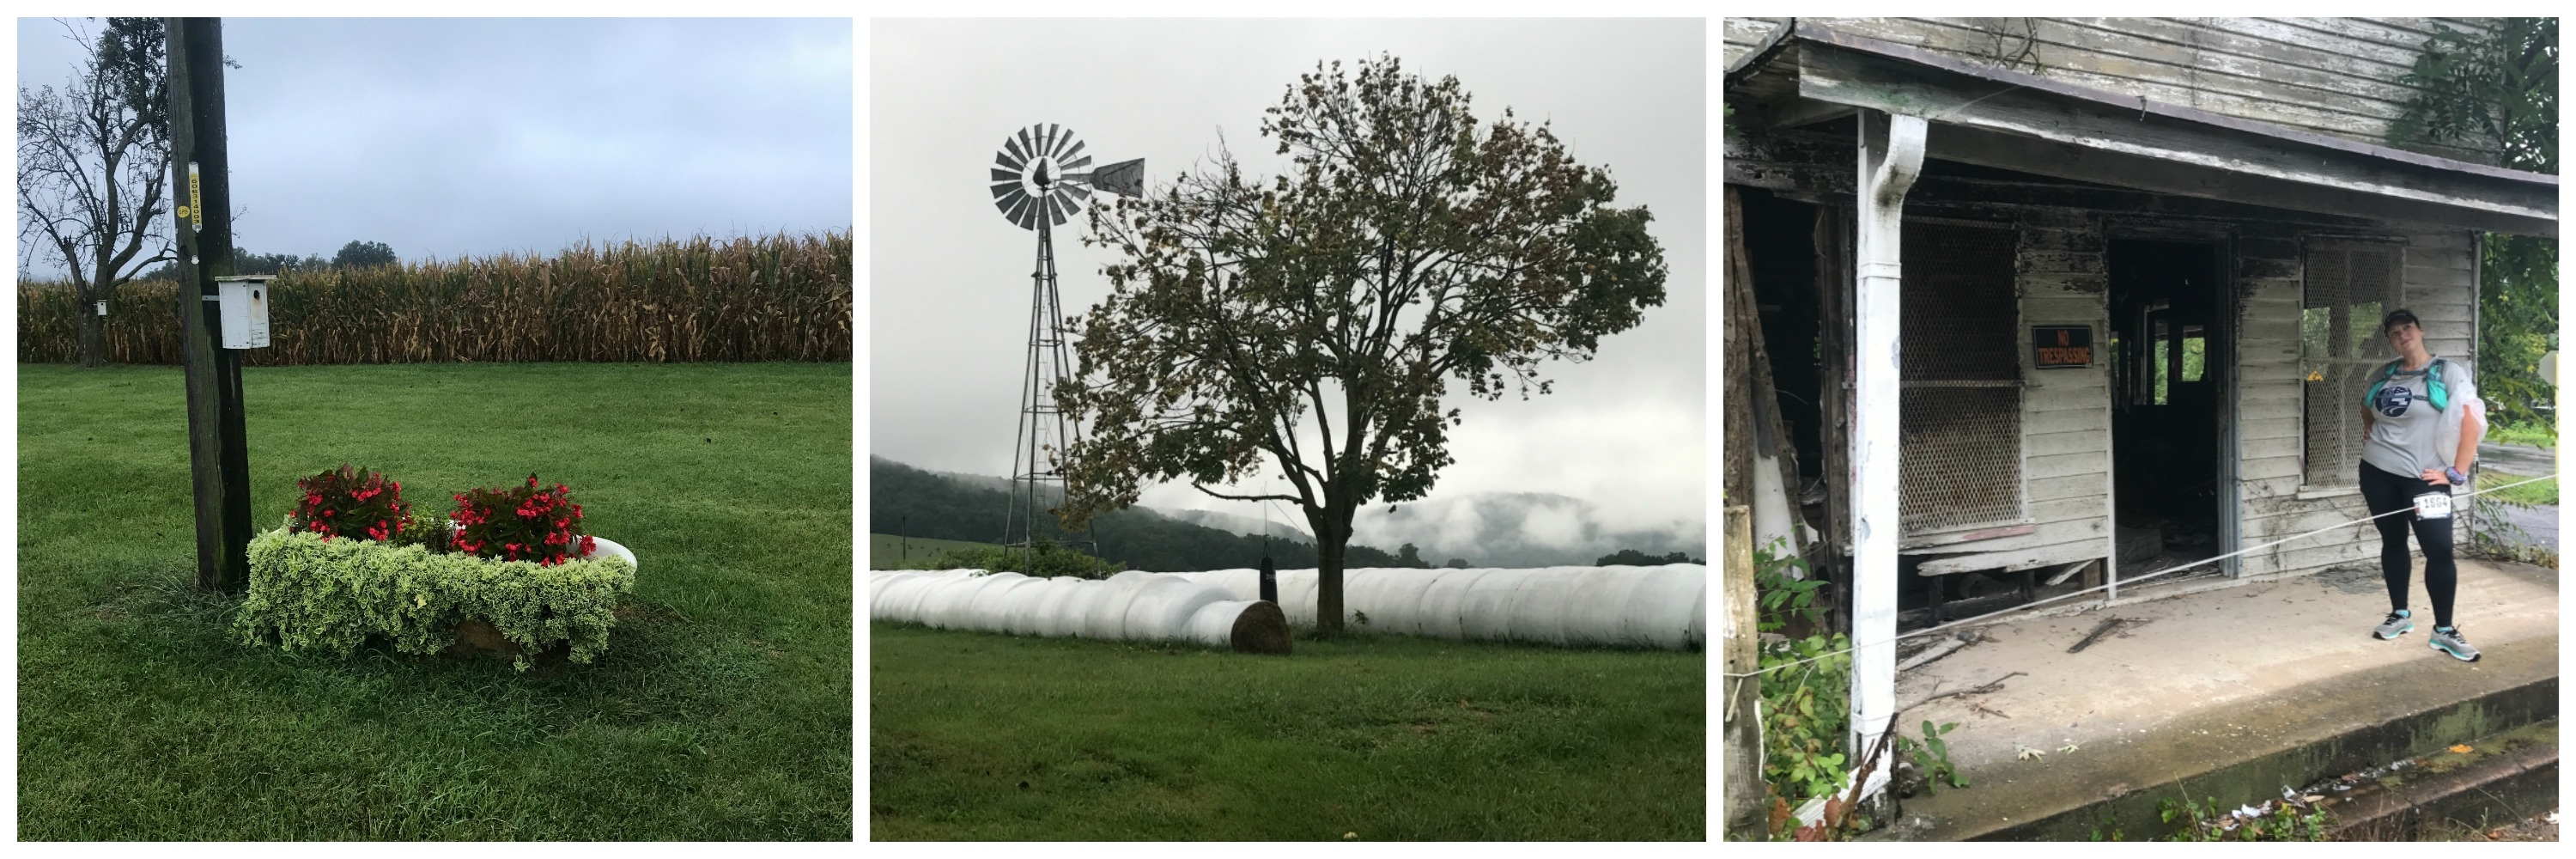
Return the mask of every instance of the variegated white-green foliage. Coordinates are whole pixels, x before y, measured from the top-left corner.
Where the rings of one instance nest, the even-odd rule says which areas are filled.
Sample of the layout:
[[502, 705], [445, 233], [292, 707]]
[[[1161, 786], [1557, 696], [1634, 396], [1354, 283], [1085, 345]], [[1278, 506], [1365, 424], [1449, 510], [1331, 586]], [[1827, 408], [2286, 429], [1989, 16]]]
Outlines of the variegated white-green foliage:
[[236, 621], [236, 632], [252, 645], [274, 641], [285, 650], [314, 649], [350, 654], [371, 634], [385, 634], [399, 652], [427, 654], [450, 646], [461, 618], [484, 619], [521, 648], [518, 670], [530, 668], [529, 654], [569, 641], [571, 660], [586, 663], [606, 649], [617, 599], [633, 587], [634, 567], [622, 558], [603, 557], [544, 567], [526, 561], [494, 561], [458, 553], [433, 553], [424, 548], [342, 538], [325, 542], [318, 535], [278, 529], [256, 536], [249, 545], [250, 577], [248, 594]]

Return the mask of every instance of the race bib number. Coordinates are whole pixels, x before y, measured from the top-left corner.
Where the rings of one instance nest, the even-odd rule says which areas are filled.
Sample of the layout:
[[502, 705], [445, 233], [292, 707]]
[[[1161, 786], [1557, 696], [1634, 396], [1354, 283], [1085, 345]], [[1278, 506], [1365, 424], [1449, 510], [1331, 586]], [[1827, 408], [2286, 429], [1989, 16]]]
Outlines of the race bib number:
[[2413, 500], [2418, 520], [2446, 519], [2450, 517], [2452, 510], [2452, 496], [2446, 492], [2436, 492], [2417, 496]]

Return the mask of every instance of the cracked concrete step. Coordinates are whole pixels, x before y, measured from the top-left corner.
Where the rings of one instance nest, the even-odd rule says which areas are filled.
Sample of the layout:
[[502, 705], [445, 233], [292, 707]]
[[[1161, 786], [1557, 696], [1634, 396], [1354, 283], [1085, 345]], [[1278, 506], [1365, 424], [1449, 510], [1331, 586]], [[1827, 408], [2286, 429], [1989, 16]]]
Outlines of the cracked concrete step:
[[2329, 800], [2325, 807], [2335, 818], [2334, 837], [2340, 840], [2411, 840], [2428, 828], [2450, 821], [2475, 826], [2526, 819], [2558, 805], [2557, 720], [2552, 720], [2469, 741], [2457, 747], [2467, 752], [2438, 751], [2414, 761], [2418, 764], [2360, 787], [2351, 796]]
[[[2375, 570], [2315, 575], [2185, 595], [2064, 618], [2035, 618], [1983, 627], [1993, 638], [1899, 677], [1900, 723], [1913, 735], [1920, 720], [1960, 724], [1948, 738], [1950, 757], [1973, 786], [1907, 798], [1890, 825], [1870, 838], [1931, 840], [1992, 839], [2084, 840], [2097, 825], [2141, 838], [2159, 834], [2158, 800], [2213, 797], [2227, 808], [2279, 798], [2283, 790], [2555, 718], [2558, 643], [2556, 572], [2528, 566], [2462, 561], [2459, 617], [2487, 659], [2461, 664], [2427, 648], [2421, 630], [2394, 641], [2375, 641], [2367, 632], [2389, 603]], [[2108, 615], [2134, 622], [2076, 655], [2065, 653]], [[1997, 692], [1933, 699], [1943, 692], [1982, 684], [2020, 671]], [[2018, 747], [2046, 751], [2023, 759]]]

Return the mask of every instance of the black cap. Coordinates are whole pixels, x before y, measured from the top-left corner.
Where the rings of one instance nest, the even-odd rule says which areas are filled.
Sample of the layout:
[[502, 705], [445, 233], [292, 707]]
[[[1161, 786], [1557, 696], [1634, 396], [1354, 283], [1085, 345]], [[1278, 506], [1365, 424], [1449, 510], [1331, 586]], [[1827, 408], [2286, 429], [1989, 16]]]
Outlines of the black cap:
[[2379, 329], [2383, 335], [2392, 327], [2400, 323], [2413, 324], [2420, 329], [2421, 325], [2416, 316], [2406, 309], [2401, 308], [2392, 311], [2386, 315], [2381, 324]]

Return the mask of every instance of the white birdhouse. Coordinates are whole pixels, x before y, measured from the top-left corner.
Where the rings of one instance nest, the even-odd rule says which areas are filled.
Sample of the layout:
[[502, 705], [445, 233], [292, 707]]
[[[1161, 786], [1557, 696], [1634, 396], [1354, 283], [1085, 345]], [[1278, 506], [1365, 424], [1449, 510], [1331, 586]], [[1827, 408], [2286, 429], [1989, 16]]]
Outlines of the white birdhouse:
[[218, 305], [218, 318], [221, 348], [232, 349], [262, 348], [270, 345], [269, 326], [269, 292], [272, 275], [217, 277], [218, 295], [212, 298]]

